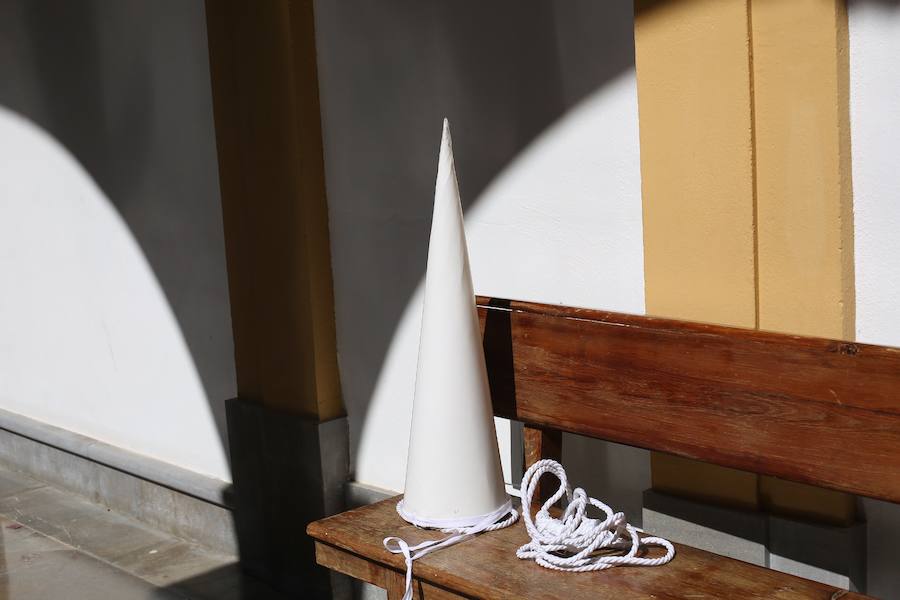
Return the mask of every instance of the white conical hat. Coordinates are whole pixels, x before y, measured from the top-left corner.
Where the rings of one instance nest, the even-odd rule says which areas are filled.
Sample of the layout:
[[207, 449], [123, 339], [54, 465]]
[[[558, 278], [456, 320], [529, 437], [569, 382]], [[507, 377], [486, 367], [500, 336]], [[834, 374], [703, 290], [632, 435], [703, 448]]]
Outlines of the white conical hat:
[[510, 506], [503, 479], [469, 263], [449, 128], [445, 118], [438, 168], [426, 277], [422, 321], [404, 498], [399, 508], [404, 519], [423, 526], [446, 527], [468, 527]]

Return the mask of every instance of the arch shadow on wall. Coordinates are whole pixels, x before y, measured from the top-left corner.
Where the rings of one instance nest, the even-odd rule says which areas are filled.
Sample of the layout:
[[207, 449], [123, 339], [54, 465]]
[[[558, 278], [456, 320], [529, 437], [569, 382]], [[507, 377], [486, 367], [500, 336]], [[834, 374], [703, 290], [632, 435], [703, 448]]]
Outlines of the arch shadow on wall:
[[[523, 11], [520, 2], [501, 0], [476, 6], [447, 1], [393, 0], [389, 2], [317, 2], [318, 44], [341, 373], [354, 453], [366, 444], [364, 428], [371, 419], [388, 418], [371, 403], [381, 385], [387, 390], [414, 365], [416, 292], [424, 274], [440, 119], [448, 115], [453, 125], [457, 164], [466, 212], [477, 228], [490, 220], [490, 201], [504, 196], [504, 186], [522, 185], [521, 172], [576, 137], [587, 151], [610, 146], [607, 140], [584, 141], [578, 136], [593, 123], [611, 91], [620, 93], [634, 67], [633, 3], [588, 1], [543, 3]], [[91, 177], [123, 229], [129, 232], [181, 335], [199, 387], [227, 456], [223, 401], [236, 395], [206, 51], [202, 4], [178, 2], [16, 0], [0, 7], [0, 69], [12, 75], [0, 78], [0, 104], [29, 119], [58, 140]], [[624, 465], [627, 472], [640, 459], [625, 448], [584, 446], [574, 439], [571, 446], [609, 471]], [[584, 466], [572, 478], [602, 488], [603, 476]], [[486, 227], [469, 241], [476, 249], [488, 247], [493, 229]], [[635, 309], [634, 298], [618, 296], [603, 308]], [[610, 500], [630, 513], [640, 508], [628, 494]], [[386, 462], [405, 455], [405, 443], [382, 449]], [[572, 177], [565, 162], [549, 162], [560, 182]], [[547, 211], [536, 218], [553, 219], [554, 197], [545, 194]], [[501, 289], [477, 289], [479, 293], [510, 295]], [[853, 0], [894, 6], [896, 1]], [[638, 499], [642, 489], [632, 480]]]

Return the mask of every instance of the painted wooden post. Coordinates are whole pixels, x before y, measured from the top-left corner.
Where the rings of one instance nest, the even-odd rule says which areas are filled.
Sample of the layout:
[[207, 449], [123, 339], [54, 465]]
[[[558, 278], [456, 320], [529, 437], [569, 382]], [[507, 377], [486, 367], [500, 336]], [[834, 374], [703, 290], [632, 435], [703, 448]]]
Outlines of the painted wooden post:
[[235, 515], [242, 565], [279, 589], [306, 597], [331, 597], [334, 579], [315, 565], [313, 545], [304, 532], [307, 522], [342, 509], [342, 491], [347, 475], [347, 436], [337, 368], [333, 300], [312, 0], [210, 0], [206, 1], [211, 72], [239, 398], [228, 404], [229, 439], [235, 492]]

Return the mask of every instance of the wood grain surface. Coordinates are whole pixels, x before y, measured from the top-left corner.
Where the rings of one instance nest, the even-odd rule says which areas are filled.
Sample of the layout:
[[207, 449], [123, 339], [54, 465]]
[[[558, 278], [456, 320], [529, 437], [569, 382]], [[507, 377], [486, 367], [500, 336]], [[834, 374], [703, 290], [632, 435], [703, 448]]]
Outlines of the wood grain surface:
[[[900, 498], [900, 351], [891, 348], [598, 311], [480, 298], [478, 302], [495, 413], [525, 422], [526, 463], [560, 454], [558, 429], [894, 501]], [[515, 549], [528, 540], [521, 522], [512, 527], [479, 536], [415, 561], [416, 599], [471, 598], [701, 598], [858, 599], [864, 596], [678, 544], [674, 561], [654, 569], [622, 567], [600, 572], [577, 574], [550, 571], [515, 557]], [[390, 600], [403, 596], [403, 557], [386, 552], [382, 539], [393, 534], [415, 544], [441, 535], [410, 526], [395, 513], [396, 498], [311, 523], [307, 532], [315, 539], [319, 564], [387, 589]]]
[[[524, 466], [526, 470], [539, 460], [550, 459], [561, 461], [562, 451], [562, 434], [559, 430], [533, 427], [525, 425], [523, 429], [524, 459]], [[538, 482], [537, 497], [542, 500], [548, 499], [558, 488], [559, 482], [554, 479], [545, 478]]]
[[[514, 550], [529, 539], [521, 521], [514, 526], [474, 538], [426, 556], [414, 563], [416, 597], [426, 599], [475, 597], [480, 598], [513, 599], [532, 598], [570, 600], [581, 598], [655, 599], [772, 598], [783, 599], [857, 600], [865, 596], [677, 544], [675, 560], [665, 566], [640, 568], [620, 567], [593, 573], [565, 573], [547, 570], [531, 562], [517, 559]], [[307, 532], [317, 540], [318, 560], [322, 565], [385, 588], [397, 599], [402, 591], [402, 575], [405, 571], [402, 555], [391, 554], [383, 548], [382, 541], [385, 536], [396, 535], [413, 544], [440, 536], [437, 532], [418, 529], [400, 519], [395, 510], [397, 497], [311, 523]], [[649, 555], [654, 556], [662, 550], [650, 549]]]
[[557, 429], [896, 502], [900, 501], [900, 349], [610, 312], [492, 299], [478, 298], [479, 313], [485, 332], [485, 350], [496, 414], [540, 427]]

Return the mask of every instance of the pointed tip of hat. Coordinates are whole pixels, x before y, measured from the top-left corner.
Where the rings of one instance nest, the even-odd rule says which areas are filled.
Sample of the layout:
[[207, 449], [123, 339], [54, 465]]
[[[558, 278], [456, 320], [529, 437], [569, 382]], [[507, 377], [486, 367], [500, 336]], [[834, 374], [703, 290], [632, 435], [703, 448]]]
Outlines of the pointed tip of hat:
[[438, 165], [438, 182], [442, 181], [450, 173], [454, 161], [453, 156], [452, 140], [450, 132], [449, 122], [448, 118], [444, 118]]
[[452, 140], [450, 130], [449, 120], [445, 117], [443, 120], [442, 134], [442, 138], [441, 147], [448, 147], [452, 146]]

